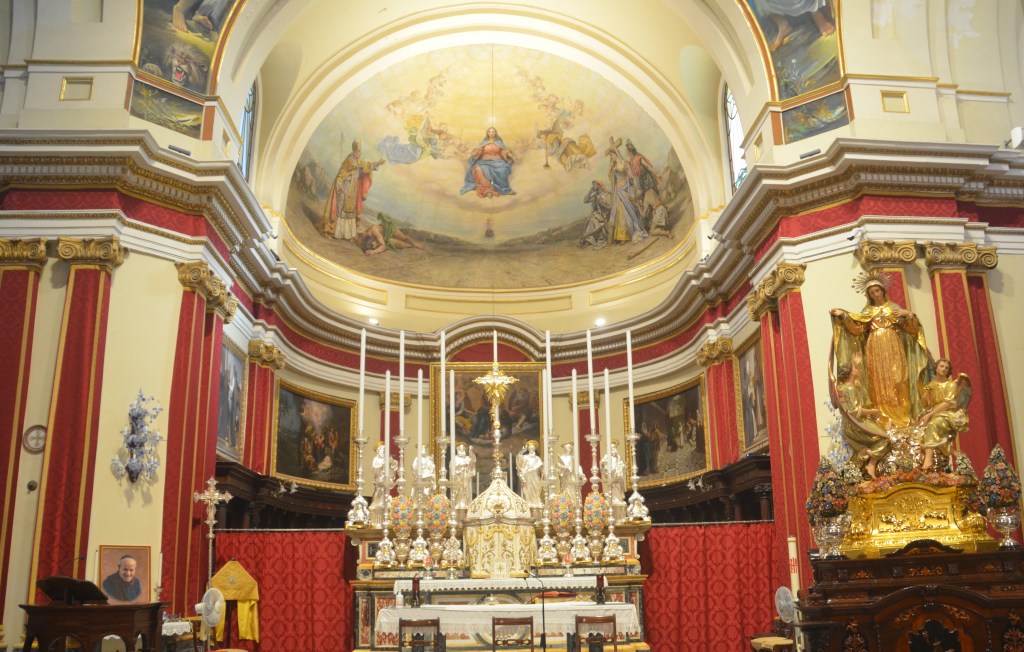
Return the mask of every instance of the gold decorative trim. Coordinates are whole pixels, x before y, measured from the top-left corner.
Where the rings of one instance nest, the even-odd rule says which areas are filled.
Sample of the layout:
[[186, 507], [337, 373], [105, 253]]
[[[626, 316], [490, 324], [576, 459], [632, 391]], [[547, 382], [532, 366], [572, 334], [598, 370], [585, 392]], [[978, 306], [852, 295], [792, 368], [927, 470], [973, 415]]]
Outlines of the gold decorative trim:
[[995, 268], [998, 262], [998, 258], [995, 246], [979, 246], [975, 243], [941, 243], [928, 241], [924, 243], [926, 265], [930, 271], [936, 271], [944, 269], [959, 269], [970, 268], [976, 270]]
[[6, 239], [0, 238], [0, 267], [9, 267], [26, 268], [40, 273], [47, 262], [46, 238], [30, 239]]
[[[398, 403], [399, 397], [399, 392], [395, 390], [391, 392], [390, 399], [390, 411], [398, 411], [399, 407]], [[379, 390], [378, 393], [379, 411], [384, 413], [385, 395], [385, 390]], [[403, 409], [409, 409], [412, 404], [412, 395], [409, 393], [405, 393], [403, 401]]]
[[916, 241], [870, 240], [862, 240], [853, 254], [865, 271], [870, 271], [874, 268], [900, 266], [913, 264], [917, 259]]
[[733, 353], [733, 343], [731, 338], [720, 338], [716, 340], [705, 342], [696, 354], [696, 360], [698, 365], [702, 367], [708, 367], [730, 359]]
[[216, 276], [205, 261], [176, 263], [179, 281], [187, 290], [197, 292], [205, 298], [207, 311], [219, 314], [226, 323], [230, 323], [237, 311], [238, 301], [227, 289], [226, 283]]
[[748, 311], [753, 320], [758, 321], [765, 312], [777, 310], [777, 301], [785, 294], [801, 287], [805, 279], [806, 265], [782, 262], [777, 265], [776, 269], [771, 272], [761, 281], [747, 300]]
[[104, 238], [74, 238], [58, 237], [56, 251], [59, 259], [66, 261], [73, 265], [96, 265], [109, 273], [124, 263], [128, 250], [121, 246], [117, 235]]
[[[589, 391], [585, 389], [586, 390], [577, 391], [577, 398], [576, 403], [577, 409], [589, 408]], [[601, 403], [601, 395], [596, 386], [594, 390], [595, 404], [595, 410], [599, 410]], [[571, 393], [567, 396], [566, 400], [571, 410], [572, 402], [572, 398]], [[577, 380], [585, 380], [587, 376], [583, 376]]]
[[248, 360], [260, 366], [276, 370], [282, 370], [285, 366], [285, 354], [272, 344], [257, 340], [249, 341], [248, 350]]

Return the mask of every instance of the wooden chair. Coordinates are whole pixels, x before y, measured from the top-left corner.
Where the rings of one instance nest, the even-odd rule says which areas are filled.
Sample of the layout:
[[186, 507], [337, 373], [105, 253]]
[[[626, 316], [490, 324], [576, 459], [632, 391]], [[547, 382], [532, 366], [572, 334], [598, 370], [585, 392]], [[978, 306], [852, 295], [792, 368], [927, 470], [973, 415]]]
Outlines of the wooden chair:
[[604, 616], [591, 616], [575, 615], [576, 636], [581, 650], [589, 650], [588, 645], [601, 643], [603, 649], [607, 649], [605, 644], [610, 643], [613, 651], [618, 652], [616, 619], [614, 615]]
[[494, 616], [492, 620], [492, 652], [512, 648], [528, 649], [532, 652], [534, 651], [534, 624], [532, 616], [522, 617], [500, 617]]
[[399, 651], [423, 652], [429, 650], [436, 652], [443, 652], [444, 648], [440, 631], [439, 618], [432, 619], [399, 619]]

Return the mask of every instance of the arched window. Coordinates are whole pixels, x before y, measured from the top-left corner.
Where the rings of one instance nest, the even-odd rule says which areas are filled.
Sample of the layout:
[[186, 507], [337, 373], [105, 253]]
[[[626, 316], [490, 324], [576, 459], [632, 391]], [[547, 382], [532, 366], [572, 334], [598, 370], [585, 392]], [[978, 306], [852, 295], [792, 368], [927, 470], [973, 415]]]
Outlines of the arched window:
[[732, 187], [734, 192], [741, 185], [747, 174], [747, 166], [741, 145], [744, 132], [739, 118], [737, 105], [730, 88], [726, 86], [724, 97], [724, 105], [727, 152], [730, 167]]
[[240, 133], [242, 141], [240, 145], [236, 162], [244, 178], [250, 181], [250, 176], [254, 144], [257, 100], [257, 87], [255, 81], [248, 94], [241, 118]]

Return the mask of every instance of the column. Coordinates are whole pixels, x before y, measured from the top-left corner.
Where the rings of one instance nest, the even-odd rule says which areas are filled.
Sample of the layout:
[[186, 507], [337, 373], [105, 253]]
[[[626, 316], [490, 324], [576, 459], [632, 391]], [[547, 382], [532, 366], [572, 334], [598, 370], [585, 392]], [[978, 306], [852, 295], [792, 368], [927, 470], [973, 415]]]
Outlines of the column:
[[[18, 489], [18, 471], [25, 427], [24, 417], [30, 371], [34, 327], [40, 275], [47, 259], [45, 238], [27, 240], [0, 239], [0, 307], [5, 317], [5, 326], [0, 332], [0, 428], [4, 442], [0, 449], [0, 477], [4, 478], [2, 489], [2, 521], [0, 525], [0, 586], [7, 587], [14, 512]], [[4, 604], [0, 602], [0, 649], [6, 647], [3, 630]]]
[[917, 249], [915, 241], [888, 241], [862, 240], [854, 254], [863, 269], [868, 272], [876, 270], [886, 273], [891, 280], [891, 284], [887, 292], [890, 299], [904, 308], [910, 309], [907, 287], [906, 274], [906, 267], [914, 264], [917, 259]]
[[243, 464], [254, 471], [265, 475], [270, 473], [272, 413], [272, 409], [275, 399], [275, 372], [285, 368], [285, 355], [273, 344], [253, 339], [248, 346], [248, 381], [246, 401], [245, 441], [242, 459]]
[[983, 468], [992, 448], [998, 442], [1013, 460], [1013, 443], [1009, 423], [1001, 362], [987, 287], [986, 270], [995, 268], [998, 262], [995, 247], [979, 246], [975, 243], [945, 243], [925, 242], [925, 261], [931, 278], [939, 338], [938, 347], [932, 346], [934, 357], [949, 357], [954, 374], [962, 372], [969, 376], [973, 387], [973, 398], [968, 406], [969, 434], [958, 439], [959, 445], [978, 469]]
[[751, 318], [760, 322], [764, 358], [766, 407], [769, 424], [769, 443], [772, 477], [778, 568], [773, 569], [780, 584], [788, 581], [788, 568], [784, 565], [788, 555], [787, 536], [796, 535], [803, 567], [802, 578], [811, 578], [811, 571], [806, 551], [817, 546], [812, 538], [806, 514], [805, 503], [810, 491], [820, 455], [815, 408], [816, 399], [812, 391], [811, 366], [800, 287], [804, 280], [805, 266], [783, 262], [778, 264], [757, 286], [748, 300], [748, 308]]
[[218, 396], [218, 388], [212, 379], [219, 378], [220, 346], [224, 316], [233, 315], [238, 303], [226, 290], [226, 284], [214, 274], [206, 262], [176, 263], [179, 281], [183, 287], [179, 316], [168, 416], [163, 522], [161, 544], [165, 562], [160, 583], [166, 591], [162, 597], [170, 599], [172, 612], [185, 613], [201, 596], [206, 584], [206, 547], [203, 540], [201, 510], [194, 505], [193, 493], [201, 489], [214, 468], [210, 445], [216, 446], [216, 410], [211, 408]]
[[[30, 575], [35, 580], [58, 574], [84, 577], [86, 563], [76, 559], [88, 557], [88, 540], [97, 445], [111, 279], [114, 270], [123, 264], [126, 252], [116, 237], [96, 239], [58, 238], [56, 251], [58, 258], [68, 265], [66, 296], [60, 331], [47, 427], [47, 443], [44, 454]], [[30, 594], [30, 602], [36, 602], [42, 595], [37, 591]]]
[[738, 362], [733, 354], [733, 344], [731, 338], [719, 338], [704, 343], [696, 355], [697, 364], [705, 368], [708, 411], [708, 425], [711, 469], [721, 468], [737, 460], [739, 456], [741, 435], [739, 425], [739, 415], [741, 411]]

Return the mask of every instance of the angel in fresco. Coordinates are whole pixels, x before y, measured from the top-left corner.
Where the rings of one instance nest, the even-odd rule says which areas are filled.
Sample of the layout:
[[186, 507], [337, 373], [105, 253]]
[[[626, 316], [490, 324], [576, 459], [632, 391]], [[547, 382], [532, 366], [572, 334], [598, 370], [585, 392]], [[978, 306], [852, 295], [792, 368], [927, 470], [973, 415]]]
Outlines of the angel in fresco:
[[936, 449], [948, 454], [949, 446], [959, 433], [966, 431], [968, 427], [968, 415], [965, 408], [971, 397], [972, 389], [969, 377], [963, 373], [953, 375], [952, 367], [948, 358], [939, 358], [935, 363], [934, 368], [928, 367], [922, 375], [927, 376], [931, 370], [932, 378], [923, 383], [922, 394], [922, 407], [925, 411], [918, 420], [918, 424], [924, 432], [920, 445], [924, 451], [923, 469], [928, 470], [934, 465]]
[[471, 152], [467, 162], [468, 167], [460, 194], [465, 194], [474, 190], [477, 196], [485, 198], [506, 195], [514, 195], [515, 191], [511, 188], [509, 178], [516, 158], [499, 135], [495, 128], [492, 126], [487, 129], [485, 136]]
[[931, 361], [918, 317], [887, 298], [888, 276], [877, 272], [859, 274], [852, 286], [867, 296], [867, 304], [859, 314], [835, 308], [830, 312], [833, 325], [833, 356], [837, 364], [850, 363], [857, 352], [862, 352], [866, 375], [864, 381], [870, 401], [894, 427], [902, 428], [911, 425], [915, 417], [922, 413], [918, 377]]

